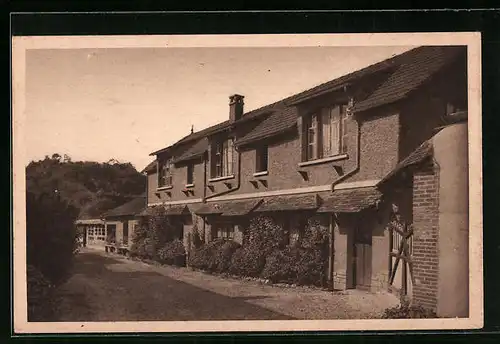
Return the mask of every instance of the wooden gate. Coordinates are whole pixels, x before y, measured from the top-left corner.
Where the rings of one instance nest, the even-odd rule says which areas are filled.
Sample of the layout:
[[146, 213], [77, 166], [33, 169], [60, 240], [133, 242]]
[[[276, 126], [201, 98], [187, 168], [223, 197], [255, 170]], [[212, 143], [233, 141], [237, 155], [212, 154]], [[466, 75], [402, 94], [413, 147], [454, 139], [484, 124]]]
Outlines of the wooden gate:
[[[402, 295], [408, 295], [408, 270], [413, 286], [414, 284], [413, 262], [411, 255], [411, 245], [413, 234], [413, 230], [412, 226], [395, 219], [389, 224], [390, 237], [389, 260], [389, 285], [392, 286], [401, 260], [402, 275], [401, 288]], [[392, 258], [395, 258], [394, 264], [392, 264]], [[397, 248], [397, 252], [394, 252], [394, 248]]]

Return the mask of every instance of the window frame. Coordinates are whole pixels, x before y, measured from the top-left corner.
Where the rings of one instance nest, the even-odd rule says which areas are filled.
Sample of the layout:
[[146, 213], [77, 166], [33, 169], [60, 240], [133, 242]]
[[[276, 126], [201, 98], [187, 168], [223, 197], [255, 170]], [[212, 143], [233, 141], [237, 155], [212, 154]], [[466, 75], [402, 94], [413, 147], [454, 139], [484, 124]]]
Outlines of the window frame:
[[[305, 137], [303, 142], [305, 143], [304, 152], [304, 161], [306, 162], [330, 158], [346, 154], [347, 149], [346, 145], [347, 121], [347, 108], [346, 104], [337, 104], [330, 106], [324, 107], [312, 112], [304, 117], [304, 126], [303, 133]], [[325, 141], [325, 136], [329, 138], [329, 153]], [[329, 131], [327, 136], [325, 130]], [[334, 145], [333, 140], [337, 141]], [[334, 134], [333, 129], [336, 128]]]
[[234, 161], [234, 139], [231, 137], [227, 138], [221, 139], [214, 141], [213, 146], [214, 148], [211, 159], [211, 179], [221, 178], [228, 177], [233, 175]]
[[269, 152], [268, 145], [263, 145], [255, 149], [256, 160], [255, 161], [255, 173], [259, 174], [260, 173], [268, 172], [269, 166]]
[[186, 167], [186, 186], [190, 186], [194, 185], [194, 163], [189, 163]]
[[158, 188], [171, 188], [173, 185], [173, 174], [172, 170], [173, 166], [172, 158], [168, 158], [161, 161], [158, 165]]

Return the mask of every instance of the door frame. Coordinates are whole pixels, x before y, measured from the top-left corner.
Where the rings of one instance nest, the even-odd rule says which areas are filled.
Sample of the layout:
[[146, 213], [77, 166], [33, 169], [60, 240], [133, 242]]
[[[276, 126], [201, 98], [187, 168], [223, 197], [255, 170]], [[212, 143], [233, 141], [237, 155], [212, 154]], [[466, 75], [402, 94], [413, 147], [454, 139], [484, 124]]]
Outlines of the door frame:
[[[363, 290], [370, 290], [371, 288], [372, 267], [373, 253], [373, 233], [369, 222], [364, 222], [363, 219], [362, 213], [358, 213], [354, 222], [352, 247], [352, 259], [353, 263], [352, 267], [353, 281], [353, 288]], [[368, 284], [360, 284], [358, 280], [359, 259], [358, 254], [358, 245], [363, 245], [363, 252], [369, 251], [367, 255], [364, 255], [363, 264], [366, 269], [364, 269], [364, 274], [363, 279], [369, 281]], [[360, 242], [360, 231], [365, 232], [364, 235], [366, 235], [365, 239], [369, 238], [369, 243], [368, 240]]]

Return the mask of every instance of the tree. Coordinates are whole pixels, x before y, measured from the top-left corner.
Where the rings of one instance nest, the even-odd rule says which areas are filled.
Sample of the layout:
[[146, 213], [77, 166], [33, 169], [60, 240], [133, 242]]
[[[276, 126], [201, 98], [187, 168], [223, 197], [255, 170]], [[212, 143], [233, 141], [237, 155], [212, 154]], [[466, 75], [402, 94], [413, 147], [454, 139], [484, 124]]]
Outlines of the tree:
[[26, 202], [26, 210], [27, 258], [27, 263], [40, 271], [52, 284], [56, 285], [61, 283], [68, 277], [72, 263], [73, 254], [76, 243], [76, 229], [74, 223], [78, 213], [77, 209], [68, 204], [60, 198], [57, 194], [51, 193], [43, 193], [38, 196], [28, 191]]

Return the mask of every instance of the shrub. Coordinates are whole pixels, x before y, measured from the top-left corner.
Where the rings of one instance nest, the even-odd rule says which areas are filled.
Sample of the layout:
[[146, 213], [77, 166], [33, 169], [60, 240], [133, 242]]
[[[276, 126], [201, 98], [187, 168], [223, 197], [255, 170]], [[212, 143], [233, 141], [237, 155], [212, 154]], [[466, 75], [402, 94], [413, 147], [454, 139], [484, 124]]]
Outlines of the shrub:
[[183, 242], [180, 240], [175, 240], [165, 244], [163, 248], [159, 250], [158, 255], [159, 258], [162, 263], [165, 263], [170, 265], [183, 266], [185, 265], [185, 256], [186, 254]]
[[236, 275], [254, 277], [258, 277], [265, 265], [266, 259], [266, 252], [254, 249], [251, 247], [243, 246], [243, 247], [236, 249], [231, 258], [229, 270], [230, 273]]
[[324, 272], [326, 267], [326, 263], [321, 257], [320, 251], [313, 249], [308, 249], [297, 247], [288, 247], [283, 250], [275, 251], [268, 256], [263, 270], [261, 276], [269, 280], [274, 283], [280, 282], [285, 283], [303, 285], [313, 285], [324, 286], [326, 276]]
[[50, 282], [45, 278], [41, 272], [32, 265], [27, 265], [27, 295], [28, 317], [28, 321], [35, 321], [48, 320], [53, 310], [51, 307], [51, 294], [52, 286]]
[[155, 207], [151, 216], [143, 217], [140, 219], [138, 228], [134, 232], [132, 239], [131, 252], [130, 251], [131, 256], [136, 256], [145, 259], [161, 260], [162, 259], [158, 256], [160, 249], [164, 248], [166, 243], [172, 241], [174, 237], [175, 227], [168, 216], [167, 216], [163, 207]]
[[217, 244], [214, 251], [215, 255], [214, 260], [215, 267], [215, 271], [220, 273], [228, 271], [230, 267], [231, 263], [231, 259], [234, 253], [237, 249], [242, 246], [238, 243], [231, 240], [227, 240]]
[[437, 318], [436, 314], [433, 310], [425, 308], [421, 306], [410, 305], [410, 303], [406, 301], [402, 301], [400, 305], [395, 307], [389, 308], [384, 311], [382, 318], [387, 319], [399, 319], [422, 318]]
[[28, 192], [26, 196], [26, 215], [27, 263], [40, 271], [47, 280], [52, 284], [57, 285], [63, 283], [69, 276], [72, 265], [74, 253], [78, 244], [75, 222], [77, 215], [77, 209], [65, 202], [56, 194], [44, 194], [38, 195]]
[[213, 271], [215, 266], [216, 266], [215, 261], [215, 250], [218, 243], [217, 241], [213, 241], [200, 247], [192, 252], [189, 258], [189, 265], [194, 268], [207, 271]]
[[268, 279], [272, 282], [275, 283], [281, 282], [286, 283], [294, 283], [296, 279], [297, 273], [296, 268], [298, 249], [296, 248], [287, 248], [283, 250], [277, 250], [271, 253], [266, 259], [265, 265], [261, 274], [263, 278]]

